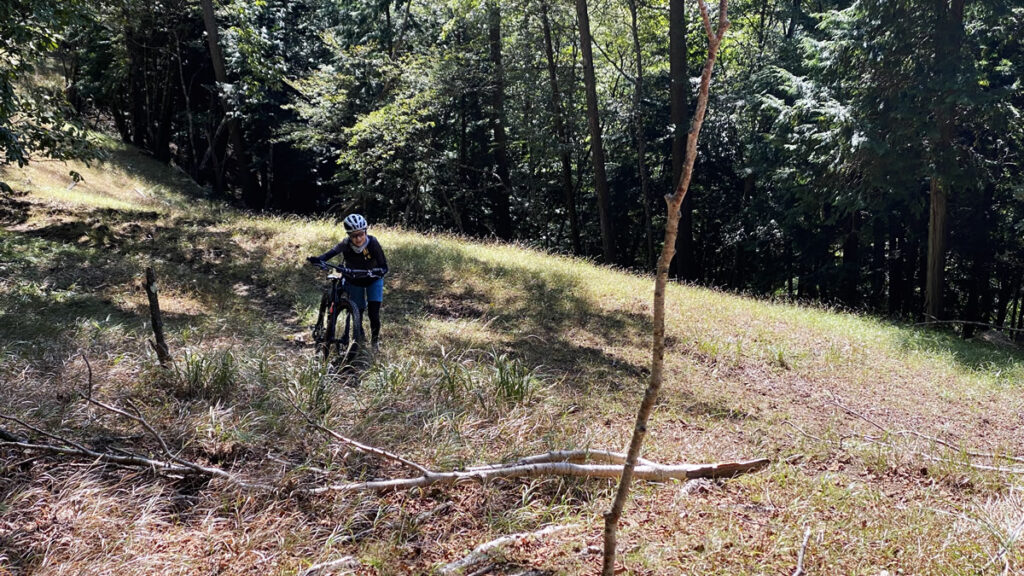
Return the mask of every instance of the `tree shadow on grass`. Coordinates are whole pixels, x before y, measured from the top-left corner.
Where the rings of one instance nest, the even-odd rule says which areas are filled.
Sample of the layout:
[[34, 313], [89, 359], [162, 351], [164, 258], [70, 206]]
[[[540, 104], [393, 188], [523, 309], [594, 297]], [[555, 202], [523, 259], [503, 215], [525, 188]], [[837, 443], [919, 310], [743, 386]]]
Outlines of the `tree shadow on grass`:
[[[571, 341], [564, 335], [575, 329], [584, 331], [595, 340], [610, 347], [646, 345], [652, 326], [650, 318], [643, 314], [603, 309], [586, 297], [587, 289], [577, 277], [559, 270], [538, 271], [515, 263], [496, 264], [475, 256], [465, 249], [427, 244], [400, 244], [388, 247], [389, 257], [398, 273], [388, 285], [387, 307], [390, 320], [408, 329], [424, 331], [424, 341], [430, 341], [428, 322], [433, 319], [452, 320], [481, 319], [493, 331], [502, 335], [506, 345], [531, 365], [556, 366], [565, 370], [606, 371], [618, 378], [637, 378], [646, 375], [647, 368], [632, 365], [595, 346]], [[477, 279], [500, 287], [499, 302], [492, 301], [493, 295], [478, 287]]]
[[1005, 346], [972, 340], [965, 340], [952, 333], [933, 330], [899, 327], [896, 345], [905, 352], [921, 352], [940, 356], [947, 355], [961, 368], [983, 375], [987, 374], [992, 375], [999, 381], [1019, 385], [1024, 383], [1024, 350], [1018, 347]]
[[110, 286], [123, 292], [123, 285], [139, 284], [146, 265], [155, 265], [162, 293], [174, 287], [198, 301], [203, 309], [174, 312], [164, 309], [165, 327], [169, 333], [206, 321], [206, 316], [228, 311], [236, 312], [232, 317], [246, 316], [245, 322], [255, 322], [267, 316], [283, 321], [290, 311], [287, 301], [270, 296], [271, 280], [259, 282], [260, 255], [245, 251], [226, 231], [210, 231], [207, 222], [174, 221], [169, 225], [159, 224], [156, 212], [126, 212], [103, 209], [81, 212], [28, 231], [15, 233], [0, 231], [0, 264], [9, 280], [0, 290], [0, 334], [6, 341], [34, 345], [66, 333], [81, 320], [135, 324], [149, 321], [148, 311], [128, 309], [107, 297]]
[[[200, 186], [185, 174], [169, 169], [168, 165], [157, 160], [133, 146], [117, 143], [105, 147], [105, 157], [99, 166], [108, 165], [115, 168], [122, 173], [149, 186], [159, 186], [183, 195], [185, 199], [208, 199], [210, 195], [207, 189]], [[231, 200], [226, 197], [221, 200]]]
[[28, 219], [31, 207], [31, 203], [16, 199], [27, 194], [16, 192], [10, 195], [0, 191], [0, 226], [11, 226], [24, 223]]

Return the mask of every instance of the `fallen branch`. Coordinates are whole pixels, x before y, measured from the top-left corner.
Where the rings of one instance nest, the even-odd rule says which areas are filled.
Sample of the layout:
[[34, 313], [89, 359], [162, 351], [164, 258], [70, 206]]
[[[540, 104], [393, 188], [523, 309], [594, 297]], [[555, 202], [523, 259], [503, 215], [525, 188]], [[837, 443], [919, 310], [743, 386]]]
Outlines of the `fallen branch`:
[[[627, 456], [615, 452], [595, 450], [556, 451], [522, 458], [510, 464], [494, 464], [447, 472], [434, 471], [401, 456], [348, 438], [318, 423], [298, 406], [292, 398], [287, 398], [293, 407], [313, 427], [330, 438], [337, 440], [362, 452], [375, 455], [401, 464], [423, 474], [413, 478], [387, 479], [329, 485], [300, 491], [307, 494], [318, 494], [335, 491], [345, 492], [362, 491], [396, 491], [438, 485], [451, 485], [470, 481], [483, 482], [500, 478], [538, 477], [547, 475], [592, 478], [621, 478]], [[727, 477], [760, 469], [769, 463], [768, 459], [695, 465], [689, 464], [666, 466], [641, 458], [634, 474], [639, 480], [658, 481]], [[604, 462], [610, 464], [582, 464], [588, 461]]]
[[[570, 451], [564, 450], [562, 451], [554, 451], [539, 455], [526, 457], [507, 464], [494, 464], [471, 467], [466, 471], [477, 471], [514, 466], [555, 462], [561, 462], [580, 463], [588, 461], [622, 465], [626, 463], [626, 455], [621, 453], [599, 450], [582, 450]], [[640, 457], [636, 463], [654, 468], [662, 467], [662, 465]]]
[[534, 532], [514, 534], [502, 537], [480, 545], [473, 549], [468, 555], [461, 559], [445, 565], [438, 569], [438, 573], [446, 576], [450, 576], [463, 573], [466, 569], [491, 559], [495, 552], [501, 548], [514, 543], [520, 543], [530, 539], [536, 539], [573, 528], [578, 525], [565, 525], [563, 526], [550, 526]]
[[74, 446], [60, 446], [48, 444], [36, 444], [28, 442], [10, 442], [4, 441], [0, 443], [0, 447], [6, 447], [45, 452], [55, 454], [78, 456], [90, 459], [94, 461], [124, 466], [146, 468], [169, 474], [189, 474], [193, 469], [183, 466], [177, 466], [172, 463], [147, 458], [131, 454], [127, 455], [119, 455], [99, 452]]
[[79, 391], [79, 395], [88, 402], [139, 423], [160, 445], [164, 453], [171, 461], [187, 468], [198, 474], [210, 477], [215, 477], [223, 479], [239, 487], [267, 491], [275, 491], [274, 487], [268, 485], [247, 483], [237, 478], [233, 475], [219, 468], [206, 466], [181, 458], [170, 450], [167, 444], [157, 431], [142, 417], [141, 412], [129, 399], [128, 404], [135, 413], [135, 415], [87, 396]]
[[107, 464], [148, 469], [156, 473], [185, 476], [198, 475], [213, 478], [220, 478], [241, 488], [265, 491], [277, 491], [274, 487], [268, 485], [248, 483], [219, 468], [204, 466], [179, 457], [171, 451], [164, 440], [133, 405], [134, 415], [123, 410], [94, 399], [79, 391], [78, 394], [89, 403], [130, 419], [142, 425], [158, 442], [167, 458], [166, 460], [154, 459], [130, 452], [119, 450], [120, 454], [96, 451], [68, 438], [45, 431], [16, 417], [0, 413], [0, 419], [16, 423], [24, 428], [57, 442], [57, 444], [47, 444], [33, 443], [8, 433], [0, 438], [0, 446], [63, 455], [80, 457]]
[[[437, 485], [452, 485], [468, 481], [484, 482], [496, 479], [535, 477], [548, 475], [573, 477], [618, 479], [622, 475], [623, 465], [585, 465], [566, 462], [548, 462], [539, 464], [517, 465], [441, 473], [431, 472], [418, 478], [393, 479], [330, 485], [309, 490], [313, 494], [335, 491], [345, 492], [362, 491], [395, 491]], [[650, 481], [661, 481], [728, 477], [761, 469], [770, 462], [767, 458], [746, 461], [698, 464], [639, 466], [634, 469], [634, 478]]]

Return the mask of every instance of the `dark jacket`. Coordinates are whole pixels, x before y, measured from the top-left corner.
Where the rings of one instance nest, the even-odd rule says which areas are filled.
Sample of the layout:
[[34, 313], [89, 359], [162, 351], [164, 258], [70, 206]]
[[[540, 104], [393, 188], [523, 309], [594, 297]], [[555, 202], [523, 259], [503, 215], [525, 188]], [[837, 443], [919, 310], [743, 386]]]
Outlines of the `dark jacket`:
[[[387, 261], [379, 241], [373, 235], [367, 235], [367, 244], [362, 252], [357, 252], [352, 248], [350, 238], [345, 238], [333, 248], [319, 257], [322, 260], [328, 260], [340, 254], [344, 257], [345, 267], [357, 270], [370, 270], [376, 268], [381, 269], [381, 276], [386, 275], [388, 271]], [[363, 287], [371, 285], [377, 279], [367, 278], [358, 278], [347, 280], [354, 285]]]

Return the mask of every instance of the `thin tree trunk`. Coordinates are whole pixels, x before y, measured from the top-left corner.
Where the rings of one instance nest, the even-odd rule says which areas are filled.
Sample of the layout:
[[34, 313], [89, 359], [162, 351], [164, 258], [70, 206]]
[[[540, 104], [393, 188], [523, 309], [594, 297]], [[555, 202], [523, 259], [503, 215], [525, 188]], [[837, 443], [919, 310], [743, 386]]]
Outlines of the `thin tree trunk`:
[[171, 53], [167, 52], [165, 81], [161, 90], [162, 94], [159, 121], [153, 145], [154, 157], [162, 162], [169, 162], [171, 158], [170, 147], [175, 100], [174, 79], [174, 72]]
[[1014, 320], [1013, 312], [1011, 312], [1011, 306], [1015, 298], [1015, 294], [1021, 279], [1021, 274], [1012, 275], [1009, 266], [1001, 263], [996, 266], [996, 276], [999, 280], [1000, 286], [997, 296], [998, 300], [995, 323], [1000, 326], [1007, 326], [1007, 317], [1009, 314], [1009, 325], [1011, 328]]
[[184, 66], [181, 53], [181, 43], [178, 29], [174, 29], [174, 34], [179, 77], [181, 83], [182, 93], [184, 99], [187, 128], [189, 151], [191, 158], [189, 171], [190, 175], [194, 180], [198, 179], [198, 168], [199, 164], [198, 149], [195, 137], [194, 123], [192, 114], [191, 105], [190, 85], [186, 82], [184, 72]]
[[665, 296], [669, 267], [675, 251], [675, 237], [678, 232], [679, 209], [687, 193], [697, 152], [697, 141], [705, 115], [713, 67], [723, 38], [729, 27], [727, 16], [727, 0], [720, 1], [717, 33], [713, 30], [704, 0], [698, 0], [706, 34], [709, 41], [709, 51], [702, 75], [693, 125], [688, 134], [686, 159], [681, 177], [673, 194], [666, 196], [667, 208], [667, 219], [663, 251], [658, 263], [655, 285], [653, 312], [652, 366], [649, 383], [640, 407], [619, 486], [610, 511], [605, 514], [603, 576], [614, 576], [615, 569], [617, 529], [646, 433], [649, 417], [660, 392], [663, 377], [665, 328]]
[[872, 233], [871, 256], [871, 269], [870, 278], [871, 282], [870, 305], [873, 310], [880, 311], [885, 304], [885, 274], [887, 267], [885, 248], [886, 230], [884, 226], [884, 222], [881, 215], [874, 215], [871, 224]]
[[858, 288], [860, 277], [860, 252], [859, 229], [859, 213], [855, 210], [850, 218], [850, 225], [843, 243], [843, 276], [842, 299], [845, 306], [853, 308], [859, 304], [859, 295]]
[[888, 217], [889, 240], [888, 253], [888, 307], [888, 311], [891, 316], [896, 316], [902, 313], [903, 307], [902, 303], [904, 293], [903, 280], [904, 262], [906, 246], [899, 234], [899, 216], [895, 213], [891, 213]]
[[614, 262], [615, 258], [614, 242], [610, 211], [609, 190], [605, 169], [605, 160], [602, 142], [602, 135], [596, 90], [596, 80], [593, 61], [592, 42], [587, 4], [587, 0], [576, 0], [576, 5], [583, 63], [584, 80], [586, 97], [588, 126], [590, 130], [596, 192], [597, 196], [604, 261], [609, 264]]
[[512, 237], [511, 204], [512, 191], [507, 139], [505, 127], [504, 84], [504, 71], [502, 55], [501, 17], [500, 4], [495, 0], [491, 0], [488, 6], [489, 32], [489, 48], [492, 67], [491, 124], [493, 134], [495, 165], [500, 185], [491, 187], [493, 213], [495, 232], [499, 238], [508, 239]]
[[654, 237], [646, 160], [645, 120], [642, 108], [644, 83], [643, 55], [639, 38], [638, 23], [638, 8], [636, 0], [629, 0], [628, 4], [631, 17], [631, 31], [636, 69], [636, 74], [634, 82], [634, 103], [633, 117], [637, 150], [637, 167], [640, 184], [640, 197], [644, 213], [647, 258], [646, 263], [648, 267], [653, 267], [655, 262], [654, 249]]
[[989, 207], [991, 206], [993, 190], [991, 186], [986, 186], [982, 191], [980, 201], [974, 203], [972, 216], [967, 224], [974, 232], [968, 242], [971, 248], [968, 252], [972, 271], [967, 291], [966, 306], [963, 313], [956, 317], [979, 324], [967, 323], [963, 324], [962, 338], [970, 338], [977, 330], [978, 325], [989, 323], [992, 306], [992, 292], [990, 288], [992, 252], [991, 239], [992, 226]]
[[1015, 333], [1017, 339], [1024, 338], [1024, 334], [1019, 332], [1024, 326], [1024, 287], [1023, 285], [1019, 291], [1016, 304], [1017, 310], [1017, 319], [1014, 326], [1018, 332]]
[[[255, 208], [263, 208], [262, 194], [255, 175], [250, 165], [248, 153], [244, 145], [239, 122], [232, 114], [233, 110], [230, 102], [222, 98], [221, 102], [225, 112], [229, 116], [228, 125], [229, 135], [241, 181], [243, 192], [243, 200], [248, 207]], [[212, 0], [201, 0], [204, 22], [208, 37], [208, 46], [214, 70], [215, 78], [218, 84], [223, 85], [227, 84], [227, 77], [224, 59], [219, 46], [219, 31], [215, 16]]]
[[[738, 289], [742, 289], [744, 283], [747, 258], [743, 239], [742, 237], [734, 243], [734, 251], [733, 268], [730, 283], [733, 288]], [[744, 176], [740, 210], [745, 210], [748, 203], [755, 193], [756, 183], [756, 178], [753, 172]], [[747, 235], [744, 230], [743, 236]]]
[[125, 33], [125, 41], [128, 58], [129, 91], [130, 111], [131, 143], [137, 147], [144, 148], [146, 139], [146, 107], [144, 83], [145, 79], [144, 65], [140, 61], [146, 57], [142, 48], [135, 46], [135, 32], [129, 28]]
[[551, 96], [552, 115], [556, 140], [559, 150], [564, 201], [569, 223], [570, 237], [573, 253], [578, 255], [582, 252], [574, 186], [572, 178], [572, 166], [569, 139], [564, 123], [560, 89], [559, 88], [556, 62], [554, 55], [550, 23], [548, 13], [549, 9], [548, 2], [544, 0], [541, 4], [541, 19], [543, 31]]

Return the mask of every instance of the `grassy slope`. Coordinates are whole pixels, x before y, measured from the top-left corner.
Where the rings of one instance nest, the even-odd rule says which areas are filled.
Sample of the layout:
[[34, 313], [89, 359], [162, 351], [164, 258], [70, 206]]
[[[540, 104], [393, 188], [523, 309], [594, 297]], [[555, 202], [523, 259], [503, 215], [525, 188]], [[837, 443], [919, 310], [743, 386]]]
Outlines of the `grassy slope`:
[[[329, 443], [303, 426], [285, 399], [289, 394], [324, 414], [335, 429], [440, 469], [490, 462], [551, 449], [624, 447], [647, 374], [651, 279], [516, 247], [375, 227], [395, 270], [387, 285], [383, 352], [360, 378], [323, 372], [306, 341], [320, 280], [300, 259], [336, 242], [340, 228], [331, 221], [249, 216], [207, 201], [186, 179], [110, 142], [111, 162], [79, 170], [86, 179], [69, 190], [68, 165], [44, 161], [2, 176], [25, 195], [0, 205], [0, 410], [93, 444], [146, 443], [129, 424], [75, 401], [72, 390], [88, 385], [88, 357], [95, 394], [117, 404], [131, 398], [186, 456], [211, 461], [244, 474], [299, 485], [406, 473]], [[1024, 514], [1017, 477], [970, 468], [965, 450], [1018, 454], [1024, 442], [1024, 355], [853, 315], [749, 299], [674, 285], [669, 290], [667, 382], [647, 443], [647, 457], [669, 463], [768, 456], [774, 463], [763, 472], [719, 483], [638, 486], [619, 541], [630, 573], [758, 574], [793, 572], [804, 531], [811, 530], [804, 567], [811, 573], [971, 574], [1024, 565], [1019, 545], [992, 564]], [[599, 565], [600, 516], [613, 488], [607, 481], [536, 479], [395, 495], [279, 499], [236, 493], [222, 485], [189, 486], [140, 474], [0, 451], [0, 573], [294, 573], [311, 564], [353, 554], [367, 574], [423, 573], [494, 537], [555, 523], [579, 525], [544, 542], [514, 547], [494, 573], [516, 573], [526, 567], [568, 574], [594, 573]], [[149, 262], [156, 266], [176, 372], [161, 374], [148, 347], [147, 307], [139, 279]], [[911, 430], [946, 439], [964, 451], [881, 431], [840, 409], [841, 402], [892, 431]], [[973, 458], [979, 464], [1013, 465], [1013, 461]]]

